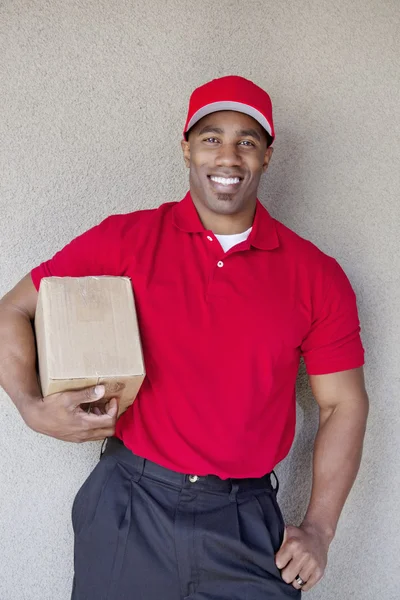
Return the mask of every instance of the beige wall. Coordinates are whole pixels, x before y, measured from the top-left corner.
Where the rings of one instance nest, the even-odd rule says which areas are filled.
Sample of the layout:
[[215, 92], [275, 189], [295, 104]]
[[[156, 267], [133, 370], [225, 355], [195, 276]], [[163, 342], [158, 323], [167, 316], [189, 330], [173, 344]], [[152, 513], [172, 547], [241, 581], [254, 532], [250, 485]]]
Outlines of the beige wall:
[[[399, 403], [400, 326], [399, 187], [399, 0], [252, 0], [245, 1], [123, 0], [4, 0], [0, 5], [0, 252], [0, 294], [64, 243], [108, 214], [149, 207], [182, 197], [187, 187], [187, 173], [182, 164], [179, 145], [188, 96], [193, 87], [213, 77], [231, 73], [244, 74], [269, 90], [274, 102], [277, 135], [274, 157], [259, 196], [275, 216], [340, 260], [357, 291], [367, 358], [366, 374], [372, 407], [361, 474], [346, 506], [330, 556], [330, 565], [324, 581], [306, 598], [330, 600], [394, 600], [399, 597], [400, 408]], [[72, 568], [72, 533], [68, 515], [75, 490], [97, 460], [98, 444], [74, 446], [42, 437], [26, 429], [5, 393], [0, 394], [0, 529], [1, 551], [0, 600], [68, 600]], [[297, 522], [305, 509], [310, 479], [310, 454], [317, 416], [303, 373], [299, 379], [298, 435], [291, 455], [279, 469], [282, 480], [281, 501], [288, 519]]]

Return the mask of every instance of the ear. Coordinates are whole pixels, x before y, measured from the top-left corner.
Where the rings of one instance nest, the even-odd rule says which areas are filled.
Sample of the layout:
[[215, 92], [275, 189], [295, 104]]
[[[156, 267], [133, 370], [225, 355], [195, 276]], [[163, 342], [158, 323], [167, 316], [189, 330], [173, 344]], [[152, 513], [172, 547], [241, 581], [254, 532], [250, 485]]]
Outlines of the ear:
[[268, 147], [270, 148], [267, 148], [265, 153], [264, 158], [262, 170], [264, 172], [266, 171], [269, 165], [273, 152], [274, 149], [272, 147]]
[[183, 139], [181, 142], [182, 152], [183, 150], [183, 155], [186, 167], [190, 169], [190, 142]]

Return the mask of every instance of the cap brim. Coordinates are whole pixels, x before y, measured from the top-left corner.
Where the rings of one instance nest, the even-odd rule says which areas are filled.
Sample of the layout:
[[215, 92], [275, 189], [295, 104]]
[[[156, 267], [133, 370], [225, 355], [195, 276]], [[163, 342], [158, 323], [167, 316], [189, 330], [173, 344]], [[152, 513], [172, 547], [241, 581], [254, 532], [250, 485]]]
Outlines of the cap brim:
[[215, 112], [228, 110], [229, 111], [234, 111], [243, 113], [248, 115], [255, 119], [266, 131], [272, 139], [272, 129], [270, 124], [261, 112], [252, 106], [243, 103], [230, 101], [219, 101], [204, 106], [195, 113], [191, 118], [185, 130], [185, 134], [201, 119], [206, 116]]

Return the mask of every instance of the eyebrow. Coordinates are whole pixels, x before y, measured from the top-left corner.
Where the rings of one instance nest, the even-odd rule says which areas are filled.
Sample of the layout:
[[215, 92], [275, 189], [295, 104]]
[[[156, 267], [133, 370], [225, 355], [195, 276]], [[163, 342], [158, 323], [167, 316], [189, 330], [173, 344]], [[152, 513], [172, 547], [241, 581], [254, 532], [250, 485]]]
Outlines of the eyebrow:
[[198, 135], [200, 136], [206, 133], [211, 133], [222, 134], [224, 133], [223, 129], [211, 126], [205, 126], [199, 131]]
[[[249, 129], [245, 129], [239, 130], [234, 133], [239, 136], [252, 137], [261, 142], [261, 137], [257, 130], [251, 128]], [[220, 135], [224, 133], [224, 130], [220, 128], [212, 126], [204, 126], [199, 132], [199, 136], [203, 135], [206, 133], [214, 133]]]
[[257, 130], [256, 130], [252, 128], [248, 129], [244, 129], [237, 132], [236, 133], [240, 136], [248, 137], [252, 137], [258, 140], [259, 141], [261, 141], [261, 137]]

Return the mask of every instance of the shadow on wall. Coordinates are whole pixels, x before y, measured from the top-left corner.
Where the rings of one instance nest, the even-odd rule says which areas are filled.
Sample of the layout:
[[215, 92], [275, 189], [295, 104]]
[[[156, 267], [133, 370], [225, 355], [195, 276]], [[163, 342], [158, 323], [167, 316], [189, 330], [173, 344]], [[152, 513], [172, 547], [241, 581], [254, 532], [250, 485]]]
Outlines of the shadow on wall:
[[300, 368], [296, 386], [297, 402], [297, 422], [295, 439], [291, 450], [288, 456], [276, 469], [280, 483], [279, 502], [287, 523], [297, 525], [301, 523], [307, 508], [311, 492], [312, 478], [312, 461], [314, 440], [318, 428], [319, 414], [318, 407], [312, 395], [303, 361]]

